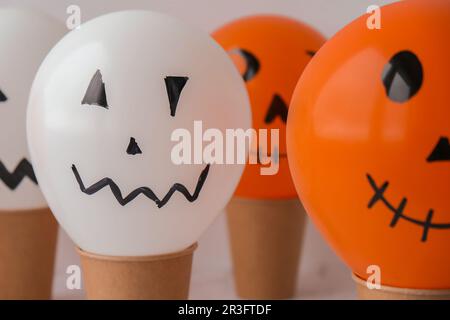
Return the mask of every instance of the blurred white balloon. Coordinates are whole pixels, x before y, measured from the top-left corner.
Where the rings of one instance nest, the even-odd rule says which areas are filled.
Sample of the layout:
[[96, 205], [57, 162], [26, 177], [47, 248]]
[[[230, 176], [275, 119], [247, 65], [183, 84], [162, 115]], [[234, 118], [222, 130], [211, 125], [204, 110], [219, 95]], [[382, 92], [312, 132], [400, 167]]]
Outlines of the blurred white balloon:
[[39, 12], [18, 8], [0, 8], [0, 210], [4, 211], [17, 210], [23, 210], [46, 207], [46, 202], [36, 183], [29, 157], [26, 139], [26, 111], [29, 92], [35, 75], [41, 63], [48, 52], [64, 34], [66, 30], [63, 24]]
[[38, 179], [53, 212], [62, 226], [78, 246], [87, 251], [99, 254], [122, 256], [140, 256], [173, 252], [184, 249], [195, 242], [224, 207], [232, 195], [242, 173], [243, 165], [220, 165], [216, 164], [174, 165], [171, 159], [171, 150], [176, 144], [169, 139], [176, 128], [186, 128], [192, 132], [195, 120], [203, 121], [203, 129], [216, 128], [225, 133], [225, 129], [246, 128], [251, 126], [250, 107], [244, 83], [225, 52], [205, 33], [194, 29], [171, 17], [148, 11], [125, 11], [110, 14], [94, 19], [68, 34], [49, 54], [37, 74], [30, 97], [28, 115], [28, 136], [31, 154]]

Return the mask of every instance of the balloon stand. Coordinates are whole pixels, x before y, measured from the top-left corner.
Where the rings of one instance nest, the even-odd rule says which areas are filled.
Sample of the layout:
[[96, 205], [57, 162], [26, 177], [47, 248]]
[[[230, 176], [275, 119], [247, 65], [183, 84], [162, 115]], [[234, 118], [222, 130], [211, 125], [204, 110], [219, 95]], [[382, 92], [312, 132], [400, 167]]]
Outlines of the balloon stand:
[[295, 293], [297, 282], [297, 276], [306, 216], [303, 207], [297, 199], [287, 200], [253, 200], [234, 197], [230, 202], [227, 208], [228, 223], [236, 289], [239, 296], [248, 299], [282, 299], [292, 297]]
[[435, 290], [415, 289], [399, 288], [387, 286], [383, 286], [379, 289], [369, 289], [365, 281], [359, 277], [352, 273], [352, 277], [356, 284], [357, 291], [357, 295], [360, 300], [450, 300], [450, 290]]
[[51, 212], [48, 208], [37, 209], [14, 211], [0, 211], [0, 299], [51, 299], [51, 294], [57, 235], [57, 224]]
[[113, 300], [160, 300], [171, 299], [169, 300], [187, 299], [189, 292], [193, 254], [198, 245], [196, 243], [188, 248], [179, 252], [152, 256], [134, 257], [124, 257], [106, 256], [89, 253], [77, 248], [78, 253], [80, 254], [83, 271], [84, 286], [87, 298], [94, 300], [104, 299]]

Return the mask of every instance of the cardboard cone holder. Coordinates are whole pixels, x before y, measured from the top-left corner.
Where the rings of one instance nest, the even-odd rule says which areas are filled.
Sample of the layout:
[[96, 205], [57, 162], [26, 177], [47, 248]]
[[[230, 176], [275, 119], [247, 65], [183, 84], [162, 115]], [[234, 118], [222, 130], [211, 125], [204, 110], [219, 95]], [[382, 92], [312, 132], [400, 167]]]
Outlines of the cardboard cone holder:
[[282, 299], [292, 297], [295, 293], [297, 276], [306, 216], [303, 208], [298, 199], [280, 200], [254, 200], [234, 197], [230, 202], [227, 208], [228, 223], [236, 289], [239, 296], [246, 299]]
[[49, 208], [36, 209], [15, 211], [0, 211], [0, 299], [51, 299], [51, 294], [57, 235], [57, 224]]
[[450, 300], [450, 290], [436, 290], [416, 289], [400, 288], [387, 286], [383, 286], [379, 289], [368, 289], [366, 281], [354, 274], [351, 275], [356, 284], [358, 298], [362, 300]]
[[105, 256], [86, 252], [79, 248], [76, 249], [80, 255], [83, 271], [84, 286], [87, 298], [95, 300], [105, 299], [112, 300], [143, 300], [188, 299], [193, 254], [198, 245], [196, 243], [188, 248], [179, 252], [152, 256], [132, 257]]

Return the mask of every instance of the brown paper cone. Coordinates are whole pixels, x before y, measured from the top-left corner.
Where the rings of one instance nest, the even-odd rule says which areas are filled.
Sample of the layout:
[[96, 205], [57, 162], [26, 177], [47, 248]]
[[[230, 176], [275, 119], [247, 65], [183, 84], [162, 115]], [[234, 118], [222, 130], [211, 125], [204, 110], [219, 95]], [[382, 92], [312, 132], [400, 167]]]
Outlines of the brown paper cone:
[[416, 289], [400, 288], [387, 286], [383, 286], [379, 289], [368, 289], [366, 281], [354, 274], [351, 275], [356, 284], [357, 290], [357, 295], [360, 300], [450, 300], [450, 290], [434, 290]]
[[86, 252], [78, 248], [83, 269], [83, 275], [85, 291], [88, 299], [99, 300], [99, 299], [118, 300], [164, 300], [187, 299], [189, 291], [193, 253], [197, 247], [197, 243], [184, 250], [176, 253], [153, 256], [137, 257], [118, 257], [98, 255]]
[[256, 200], [244, 199], [235, 197], [230, 202], [227, 208], [228, 223], [234, 269], [234, 273], [236, 289], [239, 296], [246, 299], [282, 299], [292, 297], [295, 293], [297, 275], [305, 222], [305, 212], [298, 199], [286, 200]]
[[51, 299], [51, 293], [55, 253], [57, 235], [57, 224], [51, 212], [48, 208], [18, 211], [4, 211], [0, 212], [0, 299]]

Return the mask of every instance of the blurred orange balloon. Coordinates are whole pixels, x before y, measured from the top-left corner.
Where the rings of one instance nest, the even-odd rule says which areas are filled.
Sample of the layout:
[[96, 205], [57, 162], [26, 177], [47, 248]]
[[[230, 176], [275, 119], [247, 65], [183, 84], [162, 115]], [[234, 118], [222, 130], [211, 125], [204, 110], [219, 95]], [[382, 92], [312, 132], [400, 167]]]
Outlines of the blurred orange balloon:
[[[271, 155], [270, 149], [278, 150], [279, 156], [279, 172], [274, 175], [261, 175], [260, 170], [261, 166], [267, 167], [269, 165], [255, 164], [248, 164], [236, 192], [237, 196], [248, 198], [274, 199], [291, 198], [298, 197], [291, 179], [286, 156], [285, 127], [290, 99], [298, 79], [314, 53], [318, 50], [325, 40], [319, 33], [308, 26], [295, 20], [279, 16], [262, 15], [243, 18], [226, 25], [215, 32], [213, 36], [230, 55], [246, 81], [251, 103], [253, 116], [253, 125], [255, 129], [279, 129], [279, 146], [270, 146], [270, 130], [268, 134], [267, 150], [261, 150], [263, 154]], [[258, 152], [255, 147], [254, 153]]]
[[290, 167], [296, 187], [307, 210], [325, 237], [359, 277], [368, 279], [367, 269], [371, 264], [381, 267], [381, 284], [403, 288], [432, 289], [450, 289], [450, 283], [450, 98], [450, 2], [446, 0], [412, 1], [400, 2], [381, 8], [381, 30], [369, 30], [366, 23], [369, 15], [363, 16], [346, 27], [335, 36], [319, 51], [302, 76], [293, 96], [287, 128], [287, 141]]

